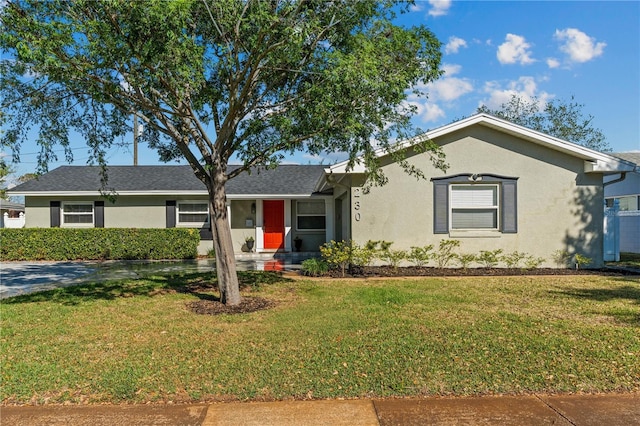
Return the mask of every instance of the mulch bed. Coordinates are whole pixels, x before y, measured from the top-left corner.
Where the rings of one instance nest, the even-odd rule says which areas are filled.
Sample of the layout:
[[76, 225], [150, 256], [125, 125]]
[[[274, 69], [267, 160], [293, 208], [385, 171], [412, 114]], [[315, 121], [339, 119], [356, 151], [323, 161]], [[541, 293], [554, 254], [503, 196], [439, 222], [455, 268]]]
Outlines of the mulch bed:
[[201, 300], [188, 303], [187, 306], [191, 311], [198, 314], [209, 315], [232, 314], [236, 314], [249, 313], [271, 308], [275, 303], [264, 298], [243, 296], [239, 305], [231, 306], [225, 305], [218, 300]]

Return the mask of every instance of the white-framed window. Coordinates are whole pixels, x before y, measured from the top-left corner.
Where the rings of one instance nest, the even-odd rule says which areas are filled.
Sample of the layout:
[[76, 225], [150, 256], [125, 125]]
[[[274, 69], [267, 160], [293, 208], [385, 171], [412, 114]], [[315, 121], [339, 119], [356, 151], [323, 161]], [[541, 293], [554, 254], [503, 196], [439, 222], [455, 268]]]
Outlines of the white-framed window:
[[305, 200], [305, 201], [296, 201], [296, 222], [297, 230], [325, 230], [326, 226], [326, 219], [325, 200]]
[[61, 225], [69, 227], [94, 227], [94, 206], [93, 202], [63, 202], [61, 208]]
[[452, 184], [450, 187], [450, 226], [452, 230], [496, 230], [500, 229], [499, 219], [500, 215], [499, 198], [499, 184]]
[[177, 225], [182, 226], [202, 227], [209, 223], [209, 207], [207, 201], [177, 201]]

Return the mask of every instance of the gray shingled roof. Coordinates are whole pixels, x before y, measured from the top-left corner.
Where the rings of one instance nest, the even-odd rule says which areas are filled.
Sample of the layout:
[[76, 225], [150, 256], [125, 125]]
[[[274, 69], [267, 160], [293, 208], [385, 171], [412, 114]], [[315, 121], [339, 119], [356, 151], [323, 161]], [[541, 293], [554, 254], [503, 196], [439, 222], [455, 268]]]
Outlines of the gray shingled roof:
[[[229, 195], [308, 195], [313, 193], [319, 180], [324, 176], [324, 165], [281, 165], [274, 170], [254, 170], [251, 175], [244, 173], [228, 181], [226, 188]], [[162, 191], [179, 193], [185, 191], [206, 191], [204, 184], [196, 178], [190, 166], [186, 165], [159, 165], [157, 166], [108, 166], [108, 188], [120, 193], [127, 192]], [[61, 166], [33, 180], [26, 182], [11, 189], [15, 193], [46, 192], [75, 192], [98, 191], [101, 187], [99, 166]]]
[[640, 166], [640, 152], [622, 152], [620, 153], [612, 153], [613, 156], [617, 157], [630, 162], [634, 163], [639, 166]]

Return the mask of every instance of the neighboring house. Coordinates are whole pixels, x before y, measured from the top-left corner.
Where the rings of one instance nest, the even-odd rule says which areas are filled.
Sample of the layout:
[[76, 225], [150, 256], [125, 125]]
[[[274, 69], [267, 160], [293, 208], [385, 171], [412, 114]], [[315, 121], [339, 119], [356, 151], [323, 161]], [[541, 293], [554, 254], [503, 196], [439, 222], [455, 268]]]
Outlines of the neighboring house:
[[24, 215], [25, 208], [24, 204], [11, 202], [0, 198], [0, 228], [20, 228], [24, 227], [25, 223], [25, 213]]
[[[462, 253], [477, 253], [481, 250], [516, 251], [547, 259], [544, 265], [553, 266], [552, 253], [558, 249], [594, 258], [593, 266], [601, 266], [603, 256], [603, 176], [635, 170], [632, 163], [542, 134], [485, 114], [479, 114], [426, 133], [419, 138], [429, 138], [443, 148], [450, 167], [446, 172], [433, 168], [428, 154], [412, 150], [415, 139], [402, 142], [408, 149], [408, 161], [422, 169], [430, 179], [420, 180], [408, 175], [384, 152], [379, 152], [382, 168], [389, 180], [387, 185], [365, 190], [365, 169], [359, 164], [349, 171], [346, 161], [329, 167], [310, 165], [283, 165], [274, 170], [243, 174], [229, 181], [227, 187], [228, 209], [235, 251], [246, 251], [245, 237], [254, 236], [257, 252], [280, 250], [292, 251], [292, 242], [297, 236], [303, 240], [302, 251], [315, 251], [326, 241], [351, 239], [362, 244], [369, 240], [392, 240], [394, 248], [408, 249], [412, 246], [435, 245], [442, 239], [460, 239]], [[109, 185], [119, 194], [114, 204], [99, 196], [100, 181], [97, 167], [67, 167], [60, 168], [12, 189], [11, 194], [25, 196], [27, 227], [69, 226], [146, 227], [200, 227], [203, 241], [211, 238], [208, 224], [206, 188], [195, 177], [188, 166], [109, 166]]]
[[627, 153], [615, 153], [611, 155], [636, 164], [636, 171], [617, 176], [605, 177], [605, 187], [604, 189], [606, 202], [608, 207], [613, 207], [615, 199], [619, 201], [619, 229], [620, 233], [619, 244], [620, 252], [636, 253], [640, 253], [640, 152], [631, 152]]

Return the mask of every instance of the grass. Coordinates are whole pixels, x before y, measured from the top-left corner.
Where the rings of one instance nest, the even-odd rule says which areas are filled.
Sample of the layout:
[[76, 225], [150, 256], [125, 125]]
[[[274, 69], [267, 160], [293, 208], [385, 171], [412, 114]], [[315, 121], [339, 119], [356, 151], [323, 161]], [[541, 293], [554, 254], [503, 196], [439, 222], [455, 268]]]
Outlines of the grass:
[[[271, 310], [239, 315], [206, 316], [190, 313], [185, 304], [212, 295], [174, 291], [201, 279], [196, 275], [151, 278], [66, 288], [2, 301], [0, 326], [1, 396], [2, 403], [192, 402], [196, 401], [374, 397], [449, 394], [461, 395], [507, 393], [640, 391], [640, 281], [635, 277], [568, 276], [540, 277], [474, 277], [378, 280], [280, 280], [271, 275], [246, 275], [254, 285], [244, 296], [256, 295], [278, 302]], [[257, 286], [266, 280], [272, 284]]]

